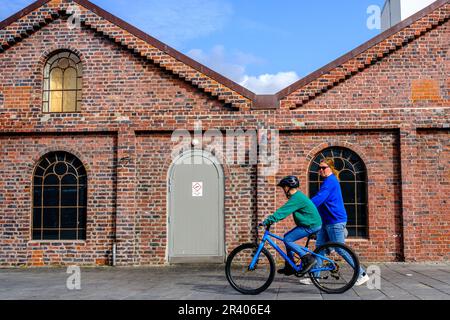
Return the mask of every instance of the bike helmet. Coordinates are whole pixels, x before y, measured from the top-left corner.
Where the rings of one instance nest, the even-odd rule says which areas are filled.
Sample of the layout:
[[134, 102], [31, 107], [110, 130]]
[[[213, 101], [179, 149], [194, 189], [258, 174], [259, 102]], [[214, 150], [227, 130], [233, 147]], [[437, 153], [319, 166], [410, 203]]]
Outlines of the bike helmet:
[[280, 182], [276, 185], [282, 187], [286, 186], [290, 188], [298, 188], [299, 186], [299, 181], [297, 177], [295, 176], [287, 176], [280, 180]]

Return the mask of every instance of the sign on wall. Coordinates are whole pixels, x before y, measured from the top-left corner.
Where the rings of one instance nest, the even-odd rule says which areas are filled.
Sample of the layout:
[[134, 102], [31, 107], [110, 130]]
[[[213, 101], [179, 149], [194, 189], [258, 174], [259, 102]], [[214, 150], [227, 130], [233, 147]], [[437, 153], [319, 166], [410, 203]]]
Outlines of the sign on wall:
[[192, 182], [192, 196], [195, 197], [202, 197], [203, 195], [203, 182]]

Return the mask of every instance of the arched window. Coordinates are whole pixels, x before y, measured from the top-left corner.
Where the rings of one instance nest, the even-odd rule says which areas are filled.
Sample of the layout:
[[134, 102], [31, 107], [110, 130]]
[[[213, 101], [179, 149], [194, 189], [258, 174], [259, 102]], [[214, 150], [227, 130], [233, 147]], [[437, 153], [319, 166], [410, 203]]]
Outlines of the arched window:
[[33, 211], [32, 234], [33, 240], [82, 240], [86, 239], [86, 219], [87, 197], [87, 178], [85, 169], [81, 161], [71, 154], [64, 152], [51, 152], [43, 157], [35, 168], [33, 179]]
[[323, 179], [318, 172], [320, 161], [324, 158], [329, 157], [334, 159], [335, 166], [339, 174], [340, 184], [341, 188], [348, 220], [347, 227], [350, 237], [367, 237], [367, 173], [365, 165], [360, 157], [355, 153], [347, 148], [337, 147], [330, 147], [320, 152], [313, 160], [309, 169], [309, 194], [311, 198], [320, 190], [320, 186]]
[[75, 112], [80, 111], [81, 99], [82, 77], [82, 65], [78, 56], [70, 51], [61, 51], [51, 56], [47, 61], [44, 70], [43, 108], [43, 112]]

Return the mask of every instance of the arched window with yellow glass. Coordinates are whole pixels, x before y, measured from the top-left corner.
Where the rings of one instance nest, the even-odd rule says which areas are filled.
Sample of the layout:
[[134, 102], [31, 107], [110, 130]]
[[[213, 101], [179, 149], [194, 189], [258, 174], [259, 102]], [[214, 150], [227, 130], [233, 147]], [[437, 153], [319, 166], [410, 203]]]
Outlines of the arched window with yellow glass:
[[68, 51], [59, 51], [51, 56], [47, 61], [44, 70], [43, 108], [43, 112], [79, 112], [81, 105], [82, 73], [82, 64], [80, 59], [75, 53]]

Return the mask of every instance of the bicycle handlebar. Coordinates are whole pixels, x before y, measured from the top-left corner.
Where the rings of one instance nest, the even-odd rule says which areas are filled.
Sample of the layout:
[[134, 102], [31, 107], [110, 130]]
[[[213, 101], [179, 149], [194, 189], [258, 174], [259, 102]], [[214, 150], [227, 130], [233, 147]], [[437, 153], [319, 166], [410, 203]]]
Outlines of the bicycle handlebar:
[[270, 229], [271, 225], [264, 225], [263, 223], [259, 223], [258, 226], [259, 227], [264, 227], [268, 232]]

